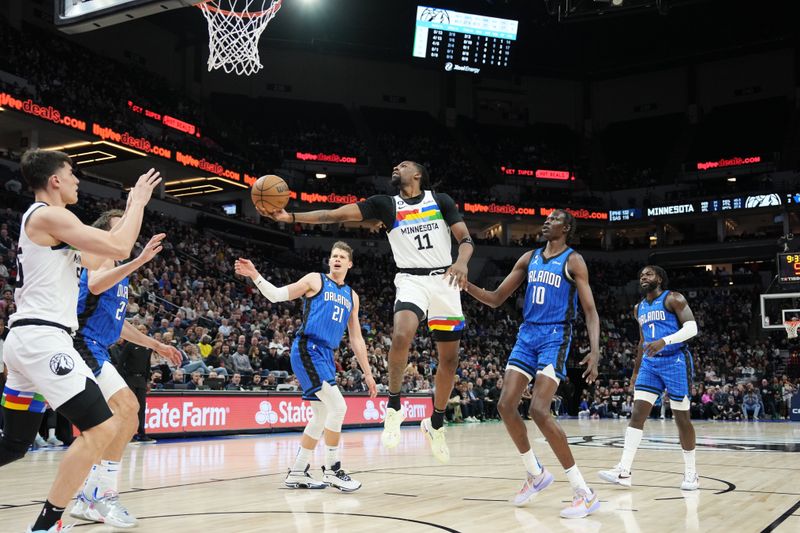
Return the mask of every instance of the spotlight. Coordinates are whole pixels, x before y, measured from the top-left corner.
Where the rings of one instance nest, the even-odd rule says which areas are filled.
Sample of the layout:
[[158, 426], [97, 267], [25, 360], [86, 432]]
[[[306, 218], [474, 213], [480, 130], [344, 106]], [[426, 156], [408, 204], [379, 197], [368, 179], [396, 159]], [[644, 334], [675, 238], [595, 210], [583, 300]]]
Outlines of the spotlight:
[[318, 179], [323, 179], [327, 178], [327, 174], [325, 173], [316, 173], [315, 176]]

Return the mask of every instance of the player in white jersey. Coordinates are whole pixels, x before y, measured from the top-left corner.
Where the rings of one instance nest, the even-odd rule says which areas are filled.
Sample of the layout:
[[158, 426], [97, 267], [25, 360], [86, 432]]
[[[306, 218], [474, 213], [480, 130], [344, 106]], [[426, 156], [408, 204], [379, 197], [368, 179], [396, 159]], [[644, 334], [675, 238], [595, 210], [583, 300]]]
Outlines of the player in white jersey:
[[141, 177], [130, 192], [127, 209], [120, 223], [110, 233], [84, 224], [64, 207], [78, 202], [78, 180], [74, 174], [69, 156], [61, 152], [33, 149], [24, 154], [21, 163], [23, 177], [35, 194], [35, 201], [21, 218], [15, 298], [17, 310], [9, 319], [10, 331], [3, 348], [8, 377], [2, 398], [5, 427], [0, 443], [0, 467], [21, 458], [33, 441], [40, 424], [46, 401], [54, 409], [68, 418], [81, 432], [64, 457], [43, 508], [29, 532], [38, 533], [62, 532], [61, 516], [94, 463], [106, 448], [120, 428], [119, 418], [112, 414], [91, 371], [73, 346], [72, 335], [78, 327], [76, 304], [78, 297], [78, 281], [82, 266], [94, 270], [100, 267], [101, 261], [81, 257], [81, 251], [103, 258], [122, 260], [128, 257], [139, 233], [144, 209], [160, 179], [159, 174], [152, 169]]
[[[448, 463], [450, 455], [445, 439], [444, 414], [453, 387], [461, 337], [465, 322], [461, 306], [460, 291], [467, 284], [467, 264], [473, 252], [474, 245], [455, 203], [449, 195], [431, 191], [428, 173], [424, 166], [412, 161], [402, 161], [393, 170], [391, 183], [400, 189], [398, 195], [375, 195], [362, 202], [345, 205], [333, 210], [320, 210], [303, 213], [288, 213], [284, 210], [260, 214], [285, 222], [321, 224], [368, 220], [379, 220], [385, 226], [398, 271], [395, 277], [396, 294], [392, 343], [389, 353], [389, 398], [382, 437], [383, 446], [395, 448], [400, 442], [400, 426], [405, 418], [400, 401], [400, 392], [411, 343], [420, 322], [426, 318], [439, 355], [439, 363], [435, 379], [434, 412], [420, 424], [422, 430], [431, 443], [433, 455], [441, 462]], [[452, 262], [452, 234], [458, 242], [458, 258]]]

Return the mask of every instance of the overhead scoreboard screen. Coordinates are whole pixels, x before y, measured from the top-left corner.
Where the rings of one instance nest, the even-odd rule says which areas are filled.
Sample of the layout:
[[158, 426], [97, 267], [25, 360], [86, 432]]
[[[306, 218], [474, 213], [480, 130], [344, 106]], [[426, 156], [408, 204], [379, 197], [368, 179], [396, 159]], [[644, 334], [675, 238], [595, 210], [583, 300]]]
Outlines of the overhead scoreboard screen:
[[416, 16], [413, 57], [435, 62], [447, 71], [459, 71], [477, 74], [486, 69], [507, 68], [510, 64], [513, 49], [517, 39], [518, 21], [425, 6], [418, 6]]

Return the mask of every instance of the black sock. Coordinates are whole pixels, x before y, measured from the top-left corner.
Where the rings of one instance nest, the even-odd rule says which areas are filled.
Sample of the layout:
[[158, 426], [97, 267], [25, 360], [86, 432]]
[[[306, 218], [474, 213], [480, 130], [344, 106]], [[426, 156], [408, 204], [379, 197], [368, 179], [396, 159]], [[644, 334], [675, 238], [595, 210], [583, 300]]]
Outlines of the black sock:
[[439, 429], [443, 426], [444, 422], [445, 410], [439, 410], [434, 407], [434, 411], [431, 417], [431, 425], [433, 429]]
[[400, 396], [401, 392], [395, 393], [389, 392], [388, 408], [391, 408], [397, 411], [401, 411]]
[[32, 528], [33, 531], [40, 530], [47, 531], [60, 520], [65, 509], [66, 508], [58, 508], [48, 501], [46, 501], [41, 512]]

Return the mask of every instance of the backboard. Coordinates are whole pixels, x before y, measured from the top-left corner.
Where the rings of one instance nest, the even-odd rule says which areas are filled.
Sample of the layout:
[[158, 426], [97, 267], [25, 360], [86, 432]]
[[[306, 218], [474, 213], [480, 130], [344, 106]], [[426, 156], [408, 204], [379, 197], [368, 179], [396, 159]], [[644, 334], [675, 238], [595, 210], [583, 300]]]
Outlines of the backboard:
[[55, 25], [62, 31], [69, 34], [86, 32], [166, 11], [182, 8], [200, 3], [203, 0], [55, 0]]

